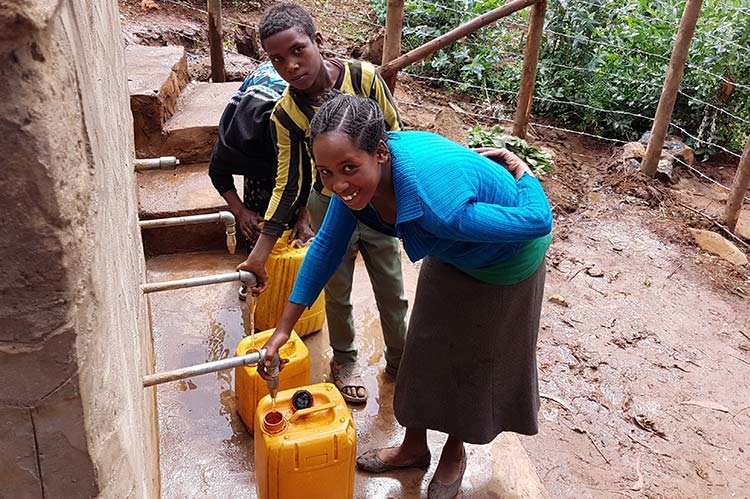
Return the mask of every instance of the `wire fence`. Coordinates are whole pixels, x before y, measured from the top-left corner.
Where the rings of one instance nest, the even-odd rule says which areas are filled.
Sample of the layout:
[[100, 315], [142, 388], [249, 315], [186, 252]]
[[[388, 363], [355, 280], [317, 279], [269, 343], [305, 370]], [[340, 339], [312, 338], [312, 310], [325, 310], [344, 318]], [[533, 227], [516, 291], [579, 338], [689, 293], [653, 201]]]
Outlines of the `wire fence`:
[[[532, 127], [548, 129], [581, 136], [604, 142], [620, 145], [627, 143], [627, 141], [610, 137], [554, 125], [547, 123], [532, 121], [528, 122]], [[490, 114], [469, 111], [459, 108], [453, 108], [456, 112], [487, 123], [513, 123], [514, 119], [512, 117], [508, 117], [494, 113]], [[712, 178], [696, 167], [676, 157], [672, 157], [674, 161], [692, 173], [710, 183], [719, 187], [728, 192], [731, 188]], [[419, 103], [411, 102], [407, 106], [419, 107], [433, 112], [437, 112], [443, 107], [436, 105], [427, 105]], [[429, 81], [435, 79], [412, 73], [407, 73], [411, 77], [415, 79]], [[750, 201], [750, 197], [746, 197], [746, 201]]]
[[[445, 77], [432, 71], [426, 74], [417, 65], [402, 72], [430, 86], [444, 86], [472, 92], [478, 112], [460, 111], [474, 119], [499, 122], [512, 122], [512, 113], [506, 110], [498, 111], [498, 102], [505, 103], [511, 110], [518, 93], [518, 88], [495, 88], [481, 81], [472, 82]], [[670, 57], [670, 52], [662, 53], [608, 41], [592, 35], [572, 34], [546, 27], [544, 31], [546, 43], [554, 43], [556, 38], [571, 40], [575, 43], [604, 49], [618, 57], [644, 58], [659, 63], [660, 74], [646, 74], [639, 78], [623, 78], [613, 74], [613, 83], [639, 85], [659, 93]], [[697, 95], [691, 89], [681, 88], [678, 93], [704, 117], [700, 129], [690, 130], [675, 121], [670, 122], [671, 128], [698, 145], [723, 152], [731, 157], [739, 159], [740, 154], [709, 138], [719, 117], [741, 124], [750, 125], [750, 118], [731, 111], [725, 105]], [[655, 106], [638, 111], [606, 107], [559, 96], [537, 94], [534, 99], [535, 104], [561, 106], [614, 119], [619, 116], [638, 120], [649, 125], [653, 124]], [[353, 44], [362, 44], [367, 35], [375, 34], [382, 26], [367, 16], [333, 9], [323, 2], [319, 2], [313, 15], [320, 19], [337, 19], [339, 26], [347, 22], [353, 29], [337, 29], [337, 35], [345, 37]], [[733, 79], [689, 60], [686, 67], [722, 84], [731, 85], [735, 93], [750, 91], [750, 82]], [[530, 121], [531, 126], [571, 133], [620, 145], [628, 141], [594, 131], [577, 129], [573, 127]], [[732, 50], [746, 59], [750, 48], [734, 41], [728, 36], [719, 36], [701, 26], [699, 21], [694, 40], [706, 39], [723, 42], [725, 50]], [[540, 66], [595, 76], [598, 68], [542, 60]], [[656, 25], [669, 26], [676, 32], [680, 17], [669, 19], [644, 15], [634, 9], [626, 13], [636, 19]], [[499, 27], [516, 30], [521, 39], [528, 28], [524, 15], [517, 13], [498, 22]], [[498, 54], [506, 66], [520, 67], [522, 60], [522, 50], [507, 50]], [[720, 186], [726, 190], [730, 188], [716, 181], [697, 167], [677, 160], [685, 168], [709, 182]], [[421, 4], [437, 9], [444, 9], [465, 17], [467, 12], [435, 1], [419, 0]], [[750, 8], [722, 5], [729, 15], [741, 17], [750, 13]], [[221, 20], [227, 24], [257, 29], [257, 25], [224, 15]], [[486, 46], [468, 39], [464, 39], [454, 43], [452, 47], [467, 47], [483, 50]], [[207, 15], [207, 11], [180, 0], [163, 0], [187, 9]], [[609, 8], [606, 0], [599, 2], [576, 0], [577, 4], [605, 10]], [[407, 16], [404, 26], [405, 30], [419, 30], [421, 25], [410, 22]], [[479, 30], [497, 35], [499, 28], [496, 24]], [[520, 42], [505, 43], [505, 48], [522, 46]], [[333, 55], [346, 58], [349, 54], [334, 50]], [[371, 32], [363, 34], [361, 26], [366, 26]], [[446, 25], [444, 32], [452, 27]]]
[[[597, 30], [573, 33], [546, 26], [544, 31], [545, 43], [554, 44], [557, 39], [565, 39], [569, 44], [586, 45], [619, 61], [627, 59], [651, 61], [656, 70], [626, 79], [616, 74], [608, 75], [613, 85], [627, 84], [647, 89], [656, 96], [651, 104], [639, 108], [619, 107], [615, 101], [609, 106], [561, 95], [557, 96], [537, 91], [534, 100], [535, 106], [546, 105], [555, 109], [567, 108], [572, 115], [584, 113], [616, 121], [618, 117], [636, 120], [644, 126], [643, 132], [650, 130], [670, 59], [672, 44], [660, 51], [654, 50], [649, 45], [639, 46], [627, 45], [628, 39], [614, 40], [600, 37]], [[718, 87], [726, 85], [746, 100], [750, 86], [747, 75], [735, 78], [714, 69], [700, 58], [689, 58], [686, 65], [687, 71], [678, 95], [693, 111], [700, 125], [692, 126], [673, 119], [670, 123], [671, 131], [687, 139], [693, 146], [722, 152], [733, 158], [739, 159], [740, 155], [735, 148], [729, 149], [715, 134], [718, 121], [744, 127], [745, 139], [736, 142], [744, 144], [750, 124], [750, 113], [745, 109], [732, 108], [687, 86], [687, 75], [698, 73]], [[424, 71], [424, 67], [414, 66], [406, 71], [413, 77], [435, 85], [442, 85], [472, 92], [479, 101], [486, 104], [488, 112], [478, 114], [490, 119], [506, 120], [489, 103], [495, 99], [501, 99], [513, 108], [518, 87], [494, 88], [481, 82], [468, 82], [463, 78], [446, 78], [437, 71]], [[694, 39], [694, 45], [708, 41], [713, 43], [722, 42], [721, 52], [733, 51], [737, 60], [747, 59], [750, 47], [732, 40], [733, 32], [719, 32], [720, 36], [714, 33], [711, 25], [701, 25], [700, 18]], [[540, 71], [562, 69], [579, 73], [581, 81], [593, 81], [599, 69], [596, 65], [585, 67], [576, 63], [564, 64], [542, 57], [539, 62]], [[681, 9], [676, 9], [674, 18], [648, 17], [633, 9], [626, 14], [644, 22], [669, 28], [668, 33], [672, 40], [680, 23]], [[528, 30], [528, 24], [521, 15], [498, 22], [524, 33]], [[504, 65], [514, 65], [519, 69], [522, 61], [521, 51], [504, 51], [501, 56]], [[578, 5], [588, 5], [609, 13], [610, 1], [595, 2], [584, 0], [567, 3], [571, 11]], [[682, 164], [685, 168], [700, 176], [729, 190], [692, 165]], [[461, 40], [446, 50], [478, 46], [475, 42]], [[728, 15], [741, 16], [749, 9], [725, 6]], [[585, 130], [584, 134], [608, 141], [615, 142], [609, 135]], [[419, 20], [406, 20], [406, 25], [411, 32], [419, 30]], [[631, 20], [616, 17], [610, 20], [612, 24], [625, 24]], [[582, 132], [574, 127], [560, 126], [568, 132]], [[440, 3], [418, 0], [437, 8]], [[496, 31], [496, 26], [482, 29]], [[430, 60], [422, 66], [435, 65]], [[737, 18], [736, 23], [741, 27], [741, 18]]]

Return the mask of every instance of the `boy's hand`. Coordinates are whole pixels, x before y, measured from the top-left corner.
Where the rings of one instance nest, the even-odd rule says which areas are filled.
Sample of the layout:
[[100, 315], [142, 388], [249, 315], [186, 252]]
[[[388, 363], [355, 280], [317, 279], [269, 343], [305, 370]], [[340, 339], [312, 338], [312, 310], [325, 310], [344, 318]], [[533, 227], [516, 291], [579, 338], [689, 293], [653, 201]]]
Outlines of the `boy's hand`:
[[310, 226], [310, 219], [309, 212], [305, 206], [300, 211], [298, 219], [291, 231], [289, 239], [290, 244], [293, 240], [297, 240], [304, 245], [314, 236], [314, 234]]
[[248, 258], [237, 266], [237, 270], [243, 270], [251, 272], [256, 276], [257, 281], [255, 286], [249, 289], [253, 296], [258, 296], [266, 290], [268, 286], [268, 275], [264, 263], [256, 262], [251, 254]]

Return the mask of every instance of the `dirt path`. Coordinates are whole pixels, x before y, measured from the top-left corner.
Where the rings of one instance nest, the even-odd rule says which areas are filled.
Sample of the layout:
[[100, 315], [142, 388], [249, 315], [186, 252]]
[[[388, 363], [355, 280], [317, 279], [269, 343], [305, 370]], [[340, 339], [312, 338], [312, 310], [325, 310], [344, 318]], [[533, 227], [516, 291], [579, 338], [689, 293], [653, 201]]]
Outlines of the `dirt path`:
[[750, 312], [747, 300], [711, 289], [697, 263], [695, 250], [666, 242], [642, 225], [639, 210], [627, 205], [619, 210], [604, 200], [577, 213], [565, 240], [555, 240], [548, 260], [550, 267], [539, 352], [541, 391], [550, 397], [543, 404], [540, 436], [523, 441], [549, 492], [558, 497], [617, 495], [665, 497], [747, 495], [750, 491], [748, 476], [750, 435], [750, 388], [745, 381], [750, 375], [750, 342], [747, 337]]
[[[521, 439], [549, 494], [554, 497], [709, 497], [750, 496], [750, 308], [750, 271], [747, 266], [736, 268], [696, 249], [687, 226], [711, 229], [713, 224], [672, 202], [678, 191], [690, 189], [698, 180], [683, 174], [683, 180], [670, 188], [636, 178], [625, 183], [605, 168], [612, 146], [557, 132], [532, 130], [532, 142], [544, 145], [556, 153], [556, 171], [543, 181], [555, 209], [554, 243], [549, 254], [546, 295], [539, 346], [540, 388], [544, 395], [540, 420], [540, 435]], [[449, 109], [442, 94], [403, 79], [396, 94], [406, 123], [412, 128], [430, 129], [452, 135], [444, 122], [434, 124], [439, 111]], [[123, 3], [125, 32], [154, 22], [154, 30], [164, 29], [174, 5], [157, 14], [142, 15], [132, 1]], [[199, 25], [200, 15], [180, 10], [182, 26]], [[459, 132], [474, 124], [459, 116], [447, 121]], [[724, 178], [731, 178], [731, 169], [724, 169]], [[200, 33], [191, 36], [200, 43]], [[243, 12], [231, 12], [237, 19]]]

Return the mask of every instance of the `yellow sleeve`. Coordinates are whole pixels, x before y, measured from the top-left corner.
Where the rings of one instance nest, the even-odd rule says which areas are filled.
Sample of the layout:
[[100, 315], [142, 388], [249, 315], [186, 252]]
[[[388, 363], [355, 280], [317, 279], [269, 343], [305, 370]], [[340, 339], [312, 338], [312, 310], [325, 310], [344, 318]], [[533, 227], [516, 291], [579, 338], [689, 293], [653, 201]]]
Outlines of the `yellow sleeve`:
[[295, 208], [302, 202], [306, 202], [307, 196], [300, 198], [306, 184], [309, 191], [311, 181], [309, 159], [303, 137], [288, 128], [284, 122], [287, 117], [277, 102], [277, 107], [272, 115], [270, 120], [271, 134], [277, 152], [277, 169], [275, 186], [264, 219], [272, 226], [276, 224], [289, 224]]

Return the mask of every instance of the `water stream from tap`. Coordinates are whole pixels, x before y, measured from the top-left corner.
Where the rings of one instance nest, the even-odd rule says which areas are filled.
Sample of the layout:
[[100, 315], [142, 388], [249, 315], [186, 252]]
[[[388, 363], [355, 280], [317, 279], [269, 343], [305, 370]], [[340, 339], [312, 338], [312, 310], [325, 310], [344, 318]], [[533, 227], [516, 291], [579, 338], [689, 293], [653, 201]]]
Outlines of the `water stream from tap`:
[[251, 337], [251, 348], [256, 349], [257, 347], [255, 341], [255, 334], [254, 319], [258, 298], [250, 293], [248, 291], [248, 295], [245, 301], [241, 304], [243, 320], [246, 336], [248, 335], [248, 330]]

